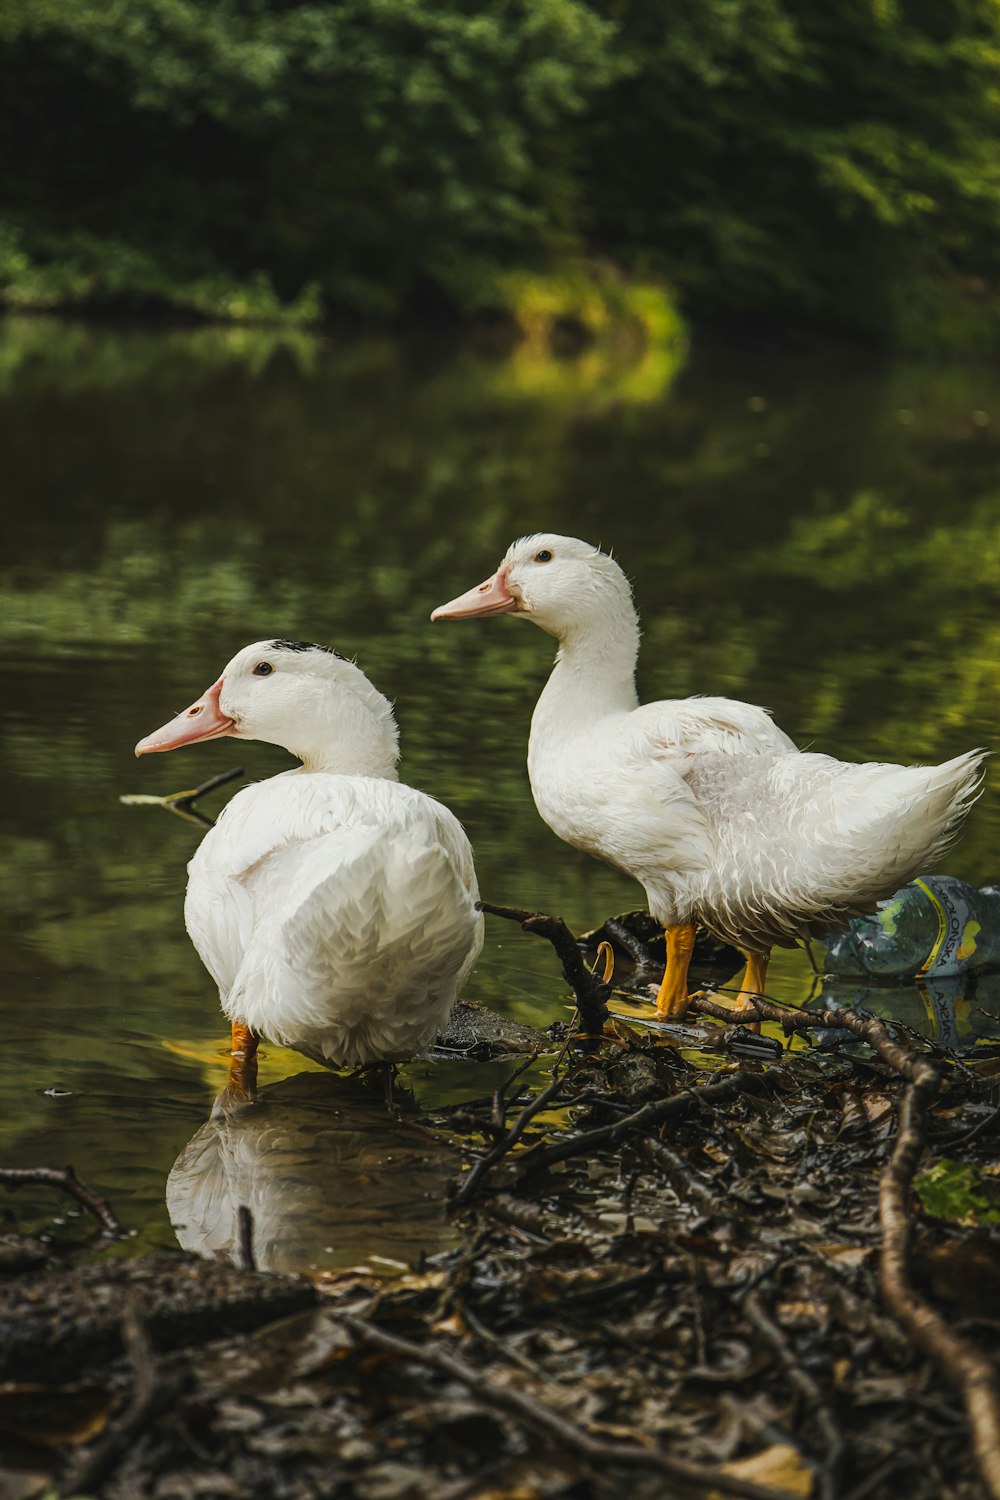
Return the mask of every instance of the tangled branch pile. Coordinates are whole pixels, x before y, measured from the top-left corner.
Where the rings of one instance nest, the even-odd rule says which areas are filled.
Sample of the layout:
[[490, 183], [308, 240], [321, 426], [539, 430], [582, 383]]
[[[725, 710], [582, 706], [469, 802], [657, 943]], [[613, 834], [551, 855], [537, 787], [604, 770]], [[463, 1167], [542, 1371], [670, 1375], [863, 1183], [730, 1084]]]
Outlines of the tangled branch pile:
[[[486, 1141], [455, 1183], [460, 1245], [392, 1283], [361, 1270], [296, 1280], [189, 1259], [114, 1261], [12, 1276], [0, 1290], [0, 1327], [8, 1337], [0, 1426], [27, 1497], [56, 1476], [63, 1495], [152, 1496], [488, 1496], [808, 1495], [877, 1500], [905, 1489], [914, 1500], [997, 1495], [996, 1298], [1000, 1261], [990, 1233], [922, 1215], [912, 1244], [913, 1175], [925, 1139], [937, 1157], [987, 1165], [999, 1115], [988, 1094], [999, 1061], [989, 1046], [969, 1065], [890, 1038], [878, 1021], [825, 1015], [785, 1018], [790, 1028], [839, 1024], [844, 1044], [789, 1051], [776, 1062], [735, 1061], [707, 1075], [671, 1047], [625, 1034], [590, 1052], [564, 1049], [545, 1088], [522, 1091], [523, 1074], [482, 1104], [442, 1111], [422, 1121], [469, 1153], [474, 1138]], [[739, 1033], [713, 1028], [724, 1044]]]

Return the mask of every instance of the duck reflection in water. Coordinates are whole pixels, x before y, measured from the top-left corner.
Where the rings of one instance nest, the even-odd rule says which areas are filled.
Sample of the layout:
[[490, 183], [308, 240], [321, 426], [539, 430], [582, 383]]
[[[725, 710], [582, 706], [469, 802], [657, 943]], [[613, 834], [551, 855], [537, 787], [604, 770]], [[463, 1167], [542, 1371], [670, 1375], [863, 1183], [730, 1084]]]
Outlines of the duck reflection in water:
[[[165, 1204], [182, 1249], [239, 1263], [239, 1209], [244, 1205], [251, 1214], [255, 1263], [260, 1270], [287, 1272], [342, 1268], [373, 1261], [380, 1271], [417, 1263], [423, 1255], [446, 1249], [455, 1239], [446, 1214], [446, 1189], [457, 1165], [453, 1153], [400, 1114], [387, 1115], [382, 1088], [358, 1078], [307, 1071], [256, 1091], [256, 1060], [235, 1060], [228, 1086], [218, 1095], [210, 1118], [181, 1151], [167, 1179]], [[407, 1095], [397, 1089], [396, 1106], [406, 1109]]]

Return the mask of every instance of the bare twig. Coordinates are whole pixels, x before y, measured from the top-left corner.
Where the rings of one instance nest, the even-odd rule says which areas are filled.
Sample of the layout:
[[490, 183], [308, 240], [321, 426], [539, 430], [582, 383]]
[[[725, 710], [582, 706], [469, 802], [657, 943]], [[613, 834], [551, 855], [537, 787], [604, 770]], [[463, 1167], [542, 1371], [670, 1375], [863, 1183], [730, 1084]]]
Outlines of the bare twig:
[[638, 1150], [643, 1159], [664, 1171], [676, 1183], [680, 1183], [682, 1193], [704, 1214], [714, 1216], [726, 1212], [725, 1204], [691, 1172], [687, 1168], [681, 1157], [663, 1142], [649, 1136], [640, 1142]]
[[631, 958], [636, 968], [640, 972], [655, 968], [662, 968], [662, 959], [658, 959], [651, 950], [649, 945], [633, 933], [622, 921], [613, 917], [607, 919], [604, 924], [604, 931], [612, 936]]
[[195, 807], [196, 801], [219, 787], [243, 775], [245, 769], [237, 767], [212, 777], [194, 789], [160, 796], [152, 794], [122, 794], [118, 799], [121, 804], [132, 806], [159, 806], [190, 822], [211, 829], [215, 821]]
[[879, 1191], [879, 1211], [883, 1238], [880, 1271], [882, 1294], [889, 1308], [919, 1348], [937, 1362], [960, 1391], [971, 1430], [972, 1445], [977, 1465], [991, 1500], [1000, 1500], [1000, 1397], [993, 1365], [980, 1351], [949, 1328], [946, 1322], [916, 1293], [909, 1280], [909, 1259], [912, 1231], [909, 1209], [913, 1178], [924, 1149], [923, 1118], [939, 1088], [938, 1070], [924, 1060], [917, 1060], [901, 1104], [899, 1126], [893, 1152], [881, 1175]]
[[0, 1168], [0, 1185], [4, 1185], [13, 1190], [28, 1184], [40, 1184], [53, 1186], [73, 1196], [98, 1220], [107, 1234], [116, 1237], [125, 1237], [127, 1233], [107, 1201], [80, 1181], [77, 1177], [72, 1166], [61, 1169], [43, 1167], [33, 1168]]
[[574, 936], [561, 917], [506, 906], [502, 906], [480, 901], [478, 905], [482, 912], [518, 922], [524, 930], [547, 938], [556, 951], [561, 963], [564, 976], [574, 992], [578, 1006], [582, 1028], [587, 1033], [599, 1036], [608, 1018], [607, 1003], [611, 988], [588, 970]]
[[585, 1131], [548, 1145], [535, 1145], [516, 1159], [525, 1174], [545, 1169], [560, 1161], [616, 1144], [631, 1134], [644, 1132], [692, 1109], [721, 1103], [742, 1093], [757, 1093], [774, 1088], [778, 1075], [784, 1076], [784, 1070], [774, 1068], [763, 1074], [739, 1072], [729, 1075], [716, 1083], [685, 1090], [666, 1099], [652, 1102], [607, 1126]]
[[240, 1204], [237, 1209], [237, 1265], [238, 1269], [253, 1271], [257, 1269], [254, 1252], [253, 1237], [253, 1219], [250, 1208], [244, 1204]]
[[835, 1500], [840, 1492], [840, 1476], [845, 1450], [844, 1439], [829, 1407], [824, 1400], [818, 1385], [797, 1360], [782, 1332], [766, 1312], [758, 1293], [755, 1289], [744, 1298], [744, 1307], [750, 1321], [777, 1356], [790, 1382], [798, 1391], [813, 1414], [823, 1439], [825, 1450], [825, 1461], [819, 1473], [821, 1500]]
[[531, 1119], [547, 1106], [561, 1092], [565, 1082], [563, 1076], [555, 1079], [523, 1109], [509, 1131], [497, 1141], [492, 1150], [476, 1163], [455, 1194], [453, 1201], [457, 1207], [468, 1203], [481, 1186], [485, 1178], [500, 1159], [509, 1152], [521, 1137]]
[[538, 1059], [541, 1053], [536, 1052], [529, 1055], [497, 1089], [492, 1096], [491, 1115], [489, 1130], [494, 1143], [498, 1142], [505, 1133], [506, 1125], [507, 1094], [514, 1084]]
[[656, 1471], [675, 1480], [752, 1500], [787, 1500], [787, 1493], [747, 1481], [718, 1468], [675, 1457], [652, 1445], [601, 1440], [557, 1413], [534, 1395], [496, 1384], [464, 1360], [445, 1351], [391, 1334], [363, 1319], [348, 1313], [331, 1313], [360, 1341], [417, 1364], [438, 1370], [461, 1383], [486, 1401], [491, 1410], [505, 1409], [530, 1428], [556, 1438], [561, 1444], [595, 1464]]

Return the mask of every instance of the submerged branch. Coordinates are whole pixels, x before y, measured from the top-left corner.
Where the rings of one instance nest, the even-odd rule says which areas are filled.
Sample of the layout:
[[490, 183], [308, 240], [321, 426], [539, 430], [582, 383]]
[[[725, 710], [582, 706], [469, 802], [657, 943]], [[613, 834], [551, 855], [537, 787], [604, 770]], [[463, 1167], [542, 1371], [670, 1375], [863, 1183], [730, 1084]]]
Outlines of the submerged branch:
[[22, 1186], [32, 1184], [51, 1185], [77, 1199], [100, 1223], [107, 1234], [119, 1238], [125, 1237], [127, 1232], [121, 1224], [107, 1200], [89, 1188], [77, 1178], [72, 1165], [62, 1169], [42, 1167], [32, 1168], [0, 1168], [0, 1184], [14, 1190]]
[[244, 775], [244, 768], [237, 767], [214, 776], [193, 789], [165, 795], [145, 794], [121, 794], [118, 799], [121, 804], [129, 806], [158, 806], [188, 821], [207, 828], [214, 827], [214, 820], [194, 806], [197, 800], [225, 784]]

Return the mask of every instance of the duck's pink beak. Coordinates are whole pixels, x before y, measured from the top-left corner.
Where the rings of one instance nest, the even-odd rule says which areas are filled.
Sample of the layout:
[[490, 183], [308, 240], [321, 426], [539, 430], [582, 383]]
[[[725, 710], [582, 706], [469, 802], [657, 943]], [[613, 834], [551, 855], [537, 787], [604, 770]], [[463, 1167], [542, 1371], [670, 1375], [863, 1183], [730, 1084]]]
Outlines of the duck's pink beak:
[[145, 754], [172, 750], [190, 744], [231, 734], [234, 729], [234, 721], [223, 714], [219, 701], [224, 679], [219, 679], [201, 698], [176, 717], [137, 743], [134, 754], [138, 757]]
[[434, 610], [429, 618], [433, 621], [440, 619], [458, 619], [505, 614], [519, 609], [518, 601], [508, 588], [506, 582], [507, 567], [502, 566], [493, 576], [474, 588]]

